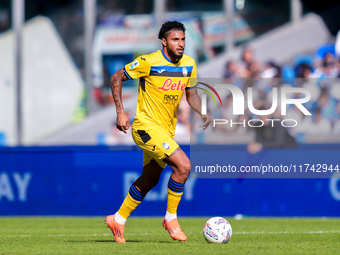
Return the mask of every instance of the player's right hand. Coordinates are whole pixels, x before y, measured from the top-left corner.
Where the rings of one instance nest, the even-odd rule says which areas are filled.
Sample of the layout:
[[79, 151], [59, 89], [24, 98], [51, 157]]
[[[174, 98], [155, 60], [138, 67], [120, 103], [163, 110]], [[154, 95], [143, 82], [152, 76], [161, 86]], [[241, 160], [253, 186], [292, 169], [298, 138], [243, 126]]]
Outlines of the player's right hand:
[[130, 125], [129, 120], [125, 113], [126, 112], [120, 112], [118, 113], [117, 114], [117, 119], [116, 123], [117, 129], [125, 133], [126, 135], [128, 128], [129, 130]]

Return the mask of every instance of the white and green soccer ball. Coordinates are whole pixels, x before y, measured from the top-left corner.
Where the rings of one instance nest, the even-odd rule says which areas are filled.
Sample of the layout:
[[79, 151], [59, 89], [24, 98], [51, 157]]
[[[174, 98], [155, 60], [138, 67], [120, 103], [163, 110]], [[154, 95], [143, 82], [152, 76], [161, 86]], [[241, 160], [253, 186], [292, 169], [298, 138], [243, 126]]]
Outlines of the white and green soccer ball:
[[203, 233], [204, 237], [208, 243], [224, 243], [228, 242], [232, 235], [232, 228], [229, 222], [225, 219], [221, 217], [213, 217], [208, 220], [205, 224], [203, 228]]

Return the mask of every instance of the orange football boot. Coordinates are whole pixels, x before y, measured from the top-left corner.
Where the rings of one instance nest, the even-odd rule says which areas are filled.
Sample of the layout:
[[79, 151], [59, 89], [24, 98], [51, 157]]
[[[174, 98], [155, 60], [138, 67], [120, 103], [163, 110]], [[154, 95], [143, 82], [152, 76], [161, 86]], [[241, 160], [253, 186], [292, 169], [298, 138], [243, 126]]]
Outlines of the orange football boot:
[[115, 215], [110, 215], [106, 217], [105, 223], [107, 224], [108, 228], [110, 228], [112, 232], [117, 243], [126, 243], [126, 241], [124, 237], [123, 237], [125, 225], [121, 225], [116, 222], [114, 218]]
[[174, 219], [170, 221], [165, 221], [165, 219], [163, 219], [162, 224], [165, 229], [166, 230], [168, 231], [170, 235], [174, 240], [185, 241], [187, 240], [187, 236], [183, 233], [177, 219]]

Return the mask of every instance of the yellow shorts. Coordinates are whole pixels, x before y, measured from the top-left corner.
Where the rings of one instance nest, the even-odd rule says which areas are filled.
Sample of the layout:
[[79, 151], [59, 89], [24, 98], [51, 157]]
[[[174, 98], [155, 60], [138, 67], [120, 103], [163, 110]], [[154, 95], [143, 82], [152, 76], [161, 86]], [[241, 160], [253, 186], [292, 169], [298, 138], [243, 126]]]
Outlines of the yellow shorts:
[[165, 168], [166, 164], [163, 160], [166, 156], [170, 156], [179, 146], [174, 140], [171, 134], [159, 128], [158, 129], [152, 128], [146, 128], [146, 130], [140, 130], [132, 129], [132, 136], [135, 142], [143, 151], [143, 167], [149, 163], [153, 159], [163, 168]]

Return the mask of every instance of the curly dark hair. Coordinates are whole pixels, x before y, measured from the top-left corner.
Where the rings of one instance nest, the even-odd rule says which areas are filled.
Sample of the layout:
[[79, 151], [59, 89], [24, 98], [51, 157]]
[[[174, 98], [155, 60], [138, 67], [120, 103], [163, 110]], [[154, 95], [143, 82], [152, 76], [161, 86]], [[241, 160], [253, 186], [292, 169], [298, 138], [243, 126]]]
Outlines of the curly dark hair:
[[170, 31], [171, 30], [177, 30], [185, 32], [186, 29], [184, 25], [180, 22], [176, 21], [166, 21], [162, 26], [159, 32], [158, 38], [160, 39], [165, 38], [166, 33]]

